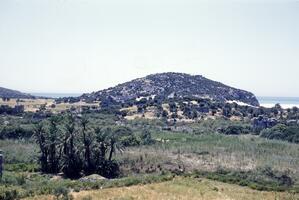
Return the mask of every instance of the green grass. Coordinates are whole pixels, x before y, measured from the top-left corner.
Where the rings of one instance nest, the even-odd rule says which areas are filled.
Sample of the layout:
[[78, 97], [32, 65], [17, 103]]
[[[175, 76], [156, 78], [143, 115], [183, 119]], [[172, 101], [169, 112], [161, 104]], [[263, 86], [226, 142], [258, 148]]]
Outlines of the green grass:
[[[95, 199], [143, 199], [178, 199], [199, 200], [197, 199], [206, 200], [232, 199], [241, 200], [272, 200], [276, 199], [283, 200], [294, 200], [299, 198], [298, 194], [286, 192], [263, 192], [251, 189], [247, 187], [242, 187], [235, 185], [209, 180], [202, 178], [181, 177], [177, 177], [172, 180], [164, 182], [144, 185], [137, 185], [129, 187], [111, 188], [99, 190], [85, 191], [77, 193], [73, 193], [74, 200]], [[46, 196], [42, 197], [43, 198], [38, 197], [34, 199], [50, 199]]]
[[158, 141], [155, 145], [130, 148], [122, 155], [118, 155], [118, 159], [122, 164], [127, 173], [130, 173], [130, 170], [136, 173], [142, 172], [145, 173], [152, 171], [174, 170], [178, 170], [182, 169], [186, 171], [200, 170], [205, 171], [215, 171], [220, 168], [235, 171], [244, 171], [253, 170], [260, 168], [270, 167], [275, 170], [284, 171], [289, 171], [291, 175], [295, 180], [299, 180], [299, 145], [281, 141], [264, 139], [257, 136], [250, 135], [230, 136], [219, 134], [196, 134], [178, 133], [164, 131], [153, 133], [153, 137]]
[[[38, 147], [33, 141], [15, 140], [0, 140], [0, 149], [4, 150], [5, 164], [5, 169], [4, 178], [0, 190], [3, 194], [7, 190], [9, 194], [14, 195], [16, 190], [19, 197], [23, 197], [46, 194], [52, 194], [58, 191], [65, 191], [65, 188], [77, 191], [104, 188], [129, 186], [139, 184], [144, 184], [156, 182], [161, 182], [172, 179], [172, 176], [166, 175], [170, 172], [181, 175], [197, 171], [197, 175], [216, 180], [250, 187], [254, 189], [279, 191], [290, 190], [298, 191], [299, 181], [299, 145], [286, 142], [261, 138], [255, 135], [243, 135], [233, 136], [214, 133], [219, 124], [221, 125], [228, 123], [224, 121], [218, 122], [207, 122], [200, 125], [193, 124], [189, 126], [196, 130], [189, 133], [165, 131], [159, 131], [159, 126], [154, 123], [147, 126], [145, 121], [138, 122], [132, 121], [131, 124], [133, 126], [134, 134], [139, 134], [143, 127], [146, 127], [152, 131], [152, 137], [156, 140], [155, 144], [128, 148], [121, 154], [117, 152], [116, 157], [120, 164], [123, 178], [109, 181], [99, 181], [95, 183], [87, 183], [65, 179], [51, 180], [51, 176], [37, 173], [38, 169], [37, 161], [38, 155]], [[277, 179], [265, 176], [258, 170], [270, 167], [279, 174], [284, 173], [291, 177], [294, 182], [292, 186], [281, 185]], [[98, 115], [92, 120], [91, 125], [99, 123], [104, 124], [109, 124], [114, 123], [112, 119], [106, 120], [103, 115]], [[224, 170], [223, 174], [219, 169]]]
[[218, 134], [204, 134], [200, 135], [177, 133], [161, 132], [154, 135], [155, 138], [159, 138], [165, 141], [169, 140], [169, 142], [165, 142], [161, 144], [157, 144], [154, 148], [160, 148], [174, 152], [180, 149], [180, 153], [192, 153], [209, 152], [210, 155], [216, 155], [234, 154], [242, 156], [245, 158], [252, 158], [258, 166], [264, 165], [279, 166], [279, 168], [284, 166], [296, 171], [299, 164], [299, 145], [273, 140], [269, 140], [250, 135], [233, 136], [229, 136]]
[[0, 140], [0, 148], [3, 152], [5, 165], [6, 164], [26, 163], [35, 163], [37, 160], [38, 154], [38, 150], [37, 146], [34, 142], [30, 141], [20, 140]]
[[289, 177], [287, 173], [283, 173], [271, 170], [270, 168], [260, 169], [262, 168], [251, 171], [234, 171], [218, 170], [214, 172], [204, 172], [198, 171], [193, 173], [187, 176], [202, 177], [223, 182], [228, 183], [235, 184], [243, 186], [247, 186], [253, 189], [263, 191], [280, 191], [278, 192], [287, 191], [297, 193], [299, 193], [299, 188], [294, 184], [293, 180]]
[[76, 191], [97, 189], [104, 188], [119, 187], [123, 187], [135, 185], [140, 184], [147, 184], [168, 181], [173, 179], [173, 175], [169, 174], [144, 175], [140, 176], [132, 177], [127, 177], [118, 179], [108, 180], [101, 180], [94, 182], [84, 182], [79, 180], [59, 179], [53, 179], [48, 175], [42, 175], [38, 173], [31, 173], [23, 172], [19, 173], [15, 172], [5, 172], [1, 181], [0, 193], [0, 197], [5, 195], [7, 193], [15, 195], [15, 198], [20, 198], [31, 197], [41, 195], [55, 194], [57, 191], [64, 190], [70, 191], [71, 190]]

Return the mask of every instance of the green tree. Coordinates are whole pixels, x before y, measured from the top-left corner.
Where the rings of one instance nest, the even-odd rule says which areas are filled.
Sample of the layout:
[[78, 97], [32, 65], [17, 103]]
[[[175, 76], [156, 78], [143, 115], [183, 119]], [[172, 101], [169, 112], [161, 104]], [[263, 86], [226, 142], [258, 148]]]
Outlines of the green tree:
[[87, 126], [89, 122], [87, 118], [84, 115], [81, 119], [80, 123], [81, 127], [82, 135], [83, 139], [84, 153], [84, 169], [87, 174], [90, 174], [95, 168], [92, 161], [91, 152], [92, 139], [87, 129]]
[[48, 157], [49, 163], [49, 172], [52, 173], [58, 173], [59, 171], [59, 161], [61, 157], [61, 151], [62, 149], [60, 145], [60, 137], [59, 133], [58, 124], [60, 122], [60, 118], [56, 116], [54, 116], [50, 118], [49, 135], [49, 158]]
[[81, 166], [80, 154], [78, 149], [75, 145], [75, 141], [77, 134], [76, 128], [75, 119], [72, 115], [68, 115], [66, 118], [64, 138], [63, 145], [63, 161], [62, 170], [67, 177], [76, 178], [80, 176], [80, 173], [82, 169]]
[[41, 164], [41, 170], [44, 172], [48, 172], [48, 151], [49, 153], [48, 147], [46, 141], [46, 134], [42, 123], [38, 123], [34, 128], [34, 135], [37, 143], [38, 143], [40, 150], [40, 152], [41, 154], [39, 159]]

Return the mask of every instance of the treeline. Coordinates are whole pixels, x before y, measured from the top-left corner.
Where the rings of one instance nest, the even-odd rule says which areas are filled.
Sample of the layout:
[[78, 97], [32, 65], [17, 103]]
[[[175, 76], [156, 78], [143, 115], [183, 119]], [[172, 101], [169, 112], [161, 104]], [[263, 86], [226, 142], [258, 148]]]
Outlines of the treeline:
[[[279, 120], [284, 120], [299, 119], [299, 109], [295, 107], [291, 109], [284, 109], [278, 104], [271, 108], [259, 107], [255, 107], [247, 105], [240, 105], [234, 102], [232, 103], [227, 103], [216, 101], [210, 99], [193, 97], [179, 97], [175, 96], [172, 98], [161, 98], [157, 97], [153, 98], [141, 98], [137, 100], [135, 99], [129, 100], [124, 103], [120, 103], [111, 98], [106, 98], [101, 101], [100, 107], [106, 109], [111, 108], [109, 109], [117, 108], [117, 109], [129, 107], [135, 105], [137, 106], [137, 112], [143, 114], [150, 107], [154, 106], [156, 109], [155, 113], [156, 117], [160, 118], [177, 119], [181, 117], [177, 112], [182, 111], [183, 116], [189, 119], [199, 119], [207, 115], [214, 115], [217, 113], [225, 117], [229, 118], [234, 116], [242, 119], [247, 118], [252, 119], [260, 116], [264, 116], [270, 118], [275, 118]], [[169, 109], [167, 113], [161, 104], [167, 105]], [[125, 116], [128, 114], [122, 111], [121, 115]]]
[[126, 147], [152, 142], [150, 133], [148, 131], [144, 131], [140, 136], [135, 135], [130, 128], [123, 126], [98, 126], [90, 123], [86, 117], [75, 117], [70, 114], [63, 117], [59, 116], [54, 116], [47, 120], [40, 123], [35, 127], [34, 132], [35, 137], [40, 149], [40, 155], [39, 159], [41, 167], [41, 171], [45, 173], [54, 173], [52, 174], [63, 173], [65, 177], [73, 178], [77, 178], [83, 175], [87, 175], [96, 173], [108, 178], [113, 178], [119, 176], [119, 164], [114, 159], [115, 152], [122, 152]]
[[13, 107], [11, 107], [7, 105], [1, 105], [0, 108], [0, 114], [4, 114], [15, 115], [22, 114], [24, 111], [24, 106], [22, 105], [17, 105]]

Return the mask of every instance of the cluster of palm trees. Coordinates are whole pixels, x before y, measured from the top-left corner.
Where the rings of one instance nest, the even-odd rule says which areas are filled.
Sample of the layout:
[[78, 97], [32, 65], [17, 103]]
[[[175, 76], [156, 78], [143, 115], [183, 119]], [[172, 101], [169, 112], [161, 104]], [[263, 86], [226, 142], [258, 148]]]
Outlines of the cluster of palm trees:
[[71, 114], [64, 116], [54, 116], [47, 120], [40, 122], [35, 128], [34, 133], [36, 141], [40, 149], [40, 161], [41, 171], [45, 173], [54, 173], [52, 174], [63, 173], [65, 177], [73, 178], [77, 178], [81, 176], [96, 173], [108, 178], [112, 178], [118, 176], [119, 172], [119, 167], [117, 162], [113, 158], [114, 153], [118, 150], [121, 151], [125, 148], [121, 140], [122, 136], [132, 134], [129, 129], [122, 127], [96, 127], [90, 124], [86, 117], [75, 117]]

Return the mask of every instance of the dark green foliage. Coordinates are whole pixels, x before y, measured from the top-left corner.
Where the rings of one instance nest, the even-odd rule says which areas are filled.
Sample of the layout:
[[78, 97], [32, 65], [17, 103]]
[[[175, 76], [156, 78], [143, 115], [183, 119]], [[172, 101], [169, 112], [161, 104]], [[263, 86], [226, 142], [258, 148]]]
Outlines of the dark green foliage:
[[84, 153], [83, 167], [84, 171], [88, 174], [92, 173], [95, 169], [95, 165], [92, 159], [91, 150], [92, 141], [91, 132], [87, 130], [88, 119], [86, 117], [82, 117], [80, 121], [81, 131], [83, 145]]
[[14, 200], [18, 199], [18, 193], [16, 189], [9, 187], [1, 187], [0, 185], [0, 200]]
[[108, 178], [116, 178], [119, 174], [119, 168], [117, 163], [113, 159], [113, 155], [118, 151], [122, 152], [125, 147], [139, 145], [139, 141], [130, 128], [123, 126], [106, 126], [100, 127], [91, 121], [85, 116], [77, 118], [69, 114], [62, 118], [55, 116], [35, 126], [35, 137], [40, 149], [40, 155], [39, 159], [42, 172], [47, 173], [55, 173], [63, 172], [64, 176], [71, 178], [78, 178], [83, 175], [98, 173]]
[[270, 139], [275, 139], [289, 141], [287, 142], [299, 143], [299, 126], [288, 126], [283, 124], [279, 124], [269, 129], [266, 129], [261, 132], [261, 137], [264, 137]]
[[221, 133], [228, 135], [233, 135], [248, 134], [250, 133], [252, 128], [250, 127], [252, 126], [246, 125], [248, 126], [244, 125], [236, 124], [234, 125], [230, 125], [227, 127], [220, 130]]
[[167, 118], [168, 116], [168, 112], [165, 110], [162, 111], [162, 116], [163, 118]]
[[225, 104], [225, 106], [223, 108], [223, 116], [227, 117], [231, 117], [232, 116], [231, 111], [232, 113], [232, 109], [230, 104]]
[[22, 105], [16, 105], [15, 107], [11, 107], [6, 105], [0, 105], [0, 114], [16, 115], [22, 114], [24, 111], [24, 106]]
[[137, 146], [141, 143], [140, 142], [135, 135], [131, 134], [133, 135], [125, 136], [124, 135], [121, 139], [121, 141], [122, 145], [127, 147], [132, 146]]
[[152, 137], [151, 132], [149, 130], [145, 129], [146, 130], [143, 130], [140, 137], [141, 139], [141, 144], [146, 145], [150, 145], [154, 143], [155, 142]]
[[0, 139], [27, 139], [31, 137], [32, 137], [33, 133], [32, 126], [28, 125], [6, 125], [1, 128], [0, 126]]
[[107, 178], [115, 178], [119, 176], [120, 175], [120, 171], [118, 163], [114, 160], [108, 160], [104, 159], [106, 160], [102, 160], [99, 162], [97, 170], [96, 170], [98, 174]]
[[67, 177], [75, 178], [79, 178], [82, 167], [82, 161], [80, 160], [80, 156], [77, 148], [76, 147], [76, 137], [78, 136], [75, 127], [75, 118], [70, 115], [68, 115], [66, 121], [65, 127], [65, 131], [63, 145], [63, 159], [62, 170]]
[[59, 169], [59, 163], [61, 156], [61, 151], [60, 140], [61, 138], [59, 134], [58, 125], [60, 121], [60, 118], [57, 116], [52, 116], [49, 121], [48, 140], [47, 148], [48, 154], [48, 167], [46, 172], [51, 173], [58, 173]]

